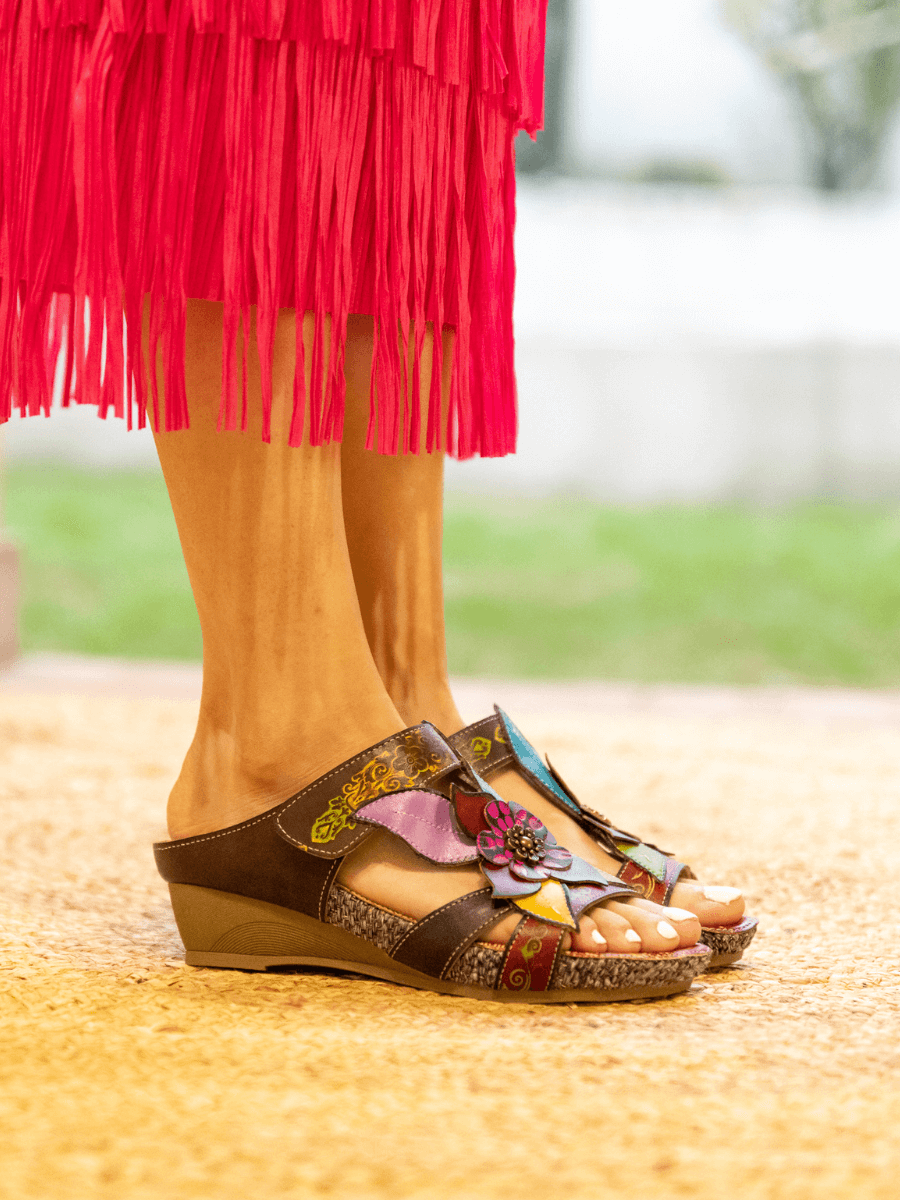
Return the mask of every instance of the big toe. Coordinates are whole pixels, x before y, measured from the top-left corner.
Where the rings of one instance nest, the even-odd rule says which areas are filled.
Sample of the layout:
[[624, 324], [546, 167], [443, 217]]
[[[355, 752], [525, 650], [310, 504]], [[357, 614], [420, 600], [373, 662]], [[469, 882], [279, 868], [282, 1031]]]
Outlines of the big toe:
[[738, 888], [714, 885], [706, 885], [694, 880], [687, 880], [678, 883], [672, 891], [671, 902], [674, 907], [694, 913], [704, 927], [728, 926], [738, 923], [746, 910], [743, 896]]

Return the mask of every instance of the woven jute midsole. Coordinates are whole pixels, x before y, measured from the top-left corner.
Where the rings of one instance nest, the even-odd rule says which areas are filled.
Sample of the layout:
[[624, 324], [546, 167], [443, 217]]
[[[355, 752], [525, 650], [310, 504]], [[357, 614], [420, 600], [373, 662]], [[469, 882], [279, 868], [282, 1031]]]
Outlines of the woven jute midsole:
[[704, 927], [701, 933], [702, 940], [712, 951], [711, 967], [726, 965], [739, 959], [750, 944], [757, 930], [758, 920], [752, 917], [745, 917], [734, 926]]
[[549, 1002], [617, 1000], [668, 994], [685, 990], [710, 959], [705, 946], [664, 954], [600, 955], [567, 954], [562, 957], [553, 987], [546, 992], [501, 992], [493, 990], [502, 963], [502, 948], [478, 942], [462, 954], [440, 980], [398, 964], [387, 952], [414, 923], [337, 886], [332, 891], [324, 922], [295, 911], [250, 898], [191, 885], [169, 885], [176, 918], [186, 949], [186, 960], [193, 965], [262, 969], [291, 965], [340, 968], [427, 989], [493, 999]]

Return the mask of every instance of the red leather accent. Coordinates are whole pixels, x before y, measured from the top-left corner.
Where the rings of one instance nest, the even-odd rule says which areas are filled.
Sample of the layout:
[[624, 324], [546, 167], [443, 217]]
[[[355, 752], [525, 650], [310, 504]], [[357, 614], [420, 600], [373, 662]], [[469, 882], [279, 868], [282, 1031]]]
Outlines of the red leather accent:
[[618, 872], [618, 878], [637, 888], [643, 897], [660, 904], [664, 904], [667, 891], [667, 885], [659, 881], [647, 871], [630, 860], [626, 860]]
[[451, 795], [457, 817], [464, 830], [473, 838], [477, 838], [478, 834], [490, 828], [484, 814], [484, 807], [491, 797], [481, 792], [473, 794], [464, 791], [453, 785]]
[[520, 924], [510, 940], [497, 984], [497, 990], [526, 991], [545, 991], [550, 984], [558, 958], [562, 939], [566, 931], [561, 927], [548, 924], [528, 915]]
[[687, 869], [685, 865], [670, 856], [666, 866], [666, 879], [664, 883], [659, 881], [650, 873], [630, 860], [625, 861], [619, 871], [617, 877], [637, 888], [643, 897], [661, 905], [667, 905], [670, 901], [672, 889]]

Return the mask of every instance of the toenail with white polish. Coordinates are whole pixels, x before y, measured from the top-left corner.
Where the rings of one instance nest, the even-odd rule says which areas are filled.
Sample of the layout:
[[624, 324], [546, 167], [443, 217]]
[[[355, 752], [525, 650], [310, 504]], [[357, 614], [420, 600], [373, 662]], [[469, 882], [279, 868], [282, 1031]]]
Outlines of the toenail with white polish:
[[697, 920], [696, 915], [688, 910], [681, 909], [676, 907], [666, 907], [666, 913], [667, 917], [670, 921], [679, 922], [690, 920]]
[[640, 935], [633, 929], [629, 928], [624, 935], [626, 941], [634, 943], [639, 943], [641, 939]]
[[675, 938], [678, 936], [676, 931], [668, 921], [662, 920], [657, 923], [657, 929], [661, 936], [668, 939]]
[[722, 886], [711, 886], [704, 887], [702, 893], [705, 898], [712, 902], [727, 905], [740, 898], [742, 894], [740, 890], [732, 887]]
[[594, 929], [591, 933], [592, 940], [598, 945], [604, 946], [607, 945], [607, 941], [597, 929]]

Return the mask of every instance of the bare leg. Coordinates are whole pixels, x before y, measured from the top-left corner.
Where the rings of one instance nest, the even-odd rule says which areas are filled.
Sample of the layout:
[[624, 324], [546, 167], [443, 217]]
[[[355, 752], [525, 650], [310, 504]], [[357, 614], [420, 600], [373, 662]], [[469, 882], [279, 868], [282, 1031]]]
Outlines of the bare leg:
[[[258, 427], [245, 433], [217, 433], [222, 343], [222, 305], [192, 300], [187, 323], [187, 389], [191, 414], [191, 430], [157, 435], [156, 441], [203, 630], [204, 674], [198, 729], [169, 804], [169, 830], [176, 838], [201, 833], [258, 814], [366, 746], [404, 727], [375, 670], [360, 619], [343, 530], [338, 446], [289, 448], [287, 438], [294, 356], [294, 316], [282, 312], [275, 340], [273, 443], [263, 444]], [[251, 345], [251, 388], [258, 393], [258, 359]]]
[[[279, 320], [274, 364], [275, 396], [272, 445], [261, 444], [258, 429], [241, 434], [216, 433], [222, 329], [221, 305], [195, 301], [189, 305], [187, 339], [187, 388], [192, 420], [191, 430], [158, 435], [157, 443], [204, 635], [204, 683], [197, 731], [168, 804], [170, 832], [175, 838], [212, 831], [257, 815], [365, 747], [404, 727], [372, 661], [358, 605], [343, 526], [340, 447], [290, 449], [285, 442], [293, 372], [294, 316], [286, 311]], [[389, 834], [378, 834], [344, 860], [339, 879], [365, 897], [415, 918], [484, 884], [479, 870], [431, 865]], [[672, 949], [679, 939], [665, 935], [652, 915], [613, 903], [582, 918], [573, 945], [596, 952], [599, 928], [611, 950]], [[252, 411], [258, 411], [259, 375], [255, 347], [251, 346]], [[357, 362], [359, 328], [353, 325], [347, 354]], [[511, 916], [492, 935], [504, 940], [517, 922]]]
[[[464, 725], [452, 696], [448, 676], [444, 621], [442, 564], [443, 454], [384, 456], [365, 450], [372, 343], [371, 320], [356, 316], [346, 359], [347, 401], [342, 458], [343, 499], [346, 532], [362, 617], [372, 654], [386, 688], [404, 717], [410, 721], [428, 720], [447, 733]], [[432, 331], [426, 337], [422, 374], [427, 380], [431, 369]], [[449, 365], [453, 334], [444, 336], [444, 363]], [[445, 392], [450, 379], [445, 368]]]
[[[406, 722], [429, 720], [447, 734], [457, 730], [465, 724], [452, 697], [447, 666], [443, 603], [442, 566], [443, 454], [385, 457], [364, 449], [369, 407], [369, 384], [372, 347], [371, 321], [355, 317], [352, 342], [346, 358], [347, 407], [342, 455], [343, 497], [346, 531], [362, 616], [372, 655], [391, 698]], [[502, 794], [539, 814], [561, 843], [584, 858], [614, 872], [619, 868], [579, 827], [511, 771], [491, 779]], [[591, 914], [603, 935], [612, 940], [623, 932], [616, 922], [626, 917], [653, 948], [657, 922], [666, 915], [658, 906], [640, 902], [646, 913], [636, 914], [634, 905], [609, 905]], [[699, 923], [688, 921], [678, 923], [683, 944], [693, 944], [699, 935]], [[426, 402], [431, 356], [432, 333], [429, 329], [423, 366], [423, 406]], [[445, 334], [444, 361], [449, 361], [452, 338]]]
[[[347, 540], [363, 619], [372, 654], [387, 690], [404, 720], [430, 720], [446, 734], [454, 733], [465, 724], [453, 700], [448, 671], [445, 636], [442, 573], [443, 455], [380, 456], [364, 449], [368, 404], [371, 332], [361, 317], [347, 365], [348, 398], [342, 459], [343, 499]], [[541, 817], [560, 842], [585, 859], [614, 874], [620, 865], [564, 814], [511, 769], [492, 777], [492, 785], [507, 799], [522, 804]], [[735, 922], [743, 912], [742, 898], [725, 904], [708, 901], [699, 882], [685, 881], [674, 888], [672, 903], [711, 924]], [[695, 923], [681, 926], [688, 941], [695, 940]], [[451, 335], [446, 334], [444, 360], [448, 362]]]

